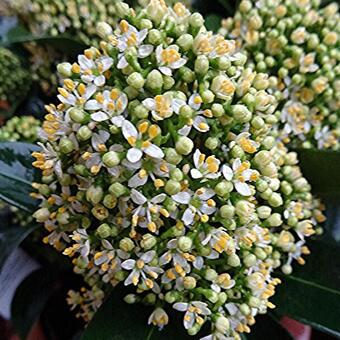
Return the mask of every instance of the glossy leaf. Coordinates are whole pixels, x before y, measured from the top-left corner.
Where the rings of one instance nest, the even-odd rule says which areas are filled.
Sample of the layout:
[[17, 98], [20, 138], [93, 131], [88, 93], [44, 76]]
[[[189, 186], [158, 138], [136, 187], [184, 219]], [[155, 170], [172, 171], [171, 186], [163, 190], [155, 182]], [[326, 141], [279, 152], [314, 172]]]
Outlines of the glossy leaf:
[[122, 298], [123, 297], [122, 290], [126, 293], [126, 288], [121, 290], [116, 288], [112, 292], [106, 301], [96, 314], [84, 332], [81, 339], [86, 340], [100, 339], [111, 340], [168, 340], [179, 339], [184, 340], [188, 339], [193, 340], [186, 332], [182, 324], [178, 324], [171, 318], [169, 324], [161, 331], [149, 325], [148, 324], [148, 317], [152, 312], [152, 308], [139, 304], [130, 305], [124, 302]]
[[49, 298], [55, 289], [57, 274], [54, 270], [43, 269], [39, 269], [30, 274], [18, 287], [13, 298], [11, 308], [11, 318], [12, 324], [16, 332], [20, 337], [21, 339], [25, 339], [35, 322], [39, 317], [43, 310]]
[[205, 23], [208, 30], [213, 30], [211, 31], [217, 32], [218, 30], [221, 26], [221, 22], [222, 18], [218, 15], [214, 14], [209, 14], [205, 19]]
[[329, 150], [314, 150], [300, 149], [296, 150], [298, 154], [301, 168], [304, 175], [312, 185], [313, 192], [323, 196], [340, 197], [340, 152]]
[[21, 226], [5, 225], [2, 222], [0, 230], [0, 273], [7, 259], [14, 249], [19, 246], [19, 245], [33, 230], [37, 228], [36, 224], [29, 225], [24, 227]]
[[320, 330], [340, 337], [340, 325], [339, 321], [340, 309], [340, 258], [339, 256], [340, 250], [339, 246], [320, 241], [312, 241], [310, 247], [312, 254], [308, 256], [306, 265], [302, 267], [296, 267], [291, 275], [282, 277], [283, 283], [278, 289], [277, 293], [272, 300], [278, 307], [276, 311], [282, 315], [287, 315], [295, 319], [312, 326]]
[[37, 146], [30, 144], [18, 142], [5, 142], [0, 144], [0, 199], [10, 204], [28, 212], [33, 212], [38, 202], [30, 197], [29, 195], [32, 191], [31, 183], [38, 179], [38, 172], [33, 168], [32, 163], [33, 159], [31, 153], [39, 149]]

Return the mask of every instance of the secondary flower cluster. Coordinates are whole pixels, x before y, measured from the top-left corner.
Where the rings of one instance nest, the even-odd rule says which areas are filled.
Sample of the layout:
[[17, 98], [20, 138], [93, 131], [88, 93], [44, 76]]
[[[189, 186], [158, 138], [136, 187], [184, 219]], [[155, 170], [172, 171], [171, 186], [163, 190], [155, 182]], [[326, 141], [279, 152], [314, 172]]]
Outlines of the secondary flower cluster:
[[239, 47], [247, 51], [250, 63], [257, 71], [268, 73], [271, 77], [272, 87], [281, 103], [280, 108], [281, 112], [279, 130], [279, 138], [293, 146], [312, 147], [338, 150], [340, 146], [340, 39], [340, 17], [337, 4], [333, 3], [324, 8], [320, 7], [319, 1], [303, 0], [268, 1], [264, 0], [255, 1], [243, 0], [240, 4], [238, 11], [233, 18], [226, 19], [222, 23], [221, 33], [238, 41]]
[[73, 308], [78, 308], [78, 315], [88, 320], [99, 307], [110, 287], [119, 284], [131, 287], [135, 291], [124, 298], [128, 303], [141, 302], [155, 306], [148, 322], [161, 328], [168, 323], [167, 309], [172, 308], [184, 313], [183, 323], [189, 334], [196, 335], [207, 320], [211, 322], [211, 334], [204, 339], [239, 338], [239, 333], [248, 332], [256, 315], [274, 307], [269, 300], [280, 280], [272, 276], [274, 269], [281, 266], [285, 273], [292, 272], [291, 262], [296, 259], [303, 264], [302, 255], [309, 253], [304, 240], [315, 232], [315, 226], [325, 218], [310, 193], [310, 187], [299, 171], [295, 153], [290, 153], [268, 133], [276, 121], [276, 99], [266, 91], [269, 82], [266, 76], [244, 67], [247, 58], [236, 50], [235, 42], [206, 31], [202, 16], [197, 13], [191, 14], [180, 2], [169, 8], [162, 0], [153, 0], [135, 15], [125, 4], [127, 14], [114, 30], [106, 23], [99, 23], [98, 31], [103, 40], [98, 48], [88, 48], [73, 64], [63, 63], [58, 68], [64, 80], [58, 96], [61, 104], [48, 106], [41, 136], [46, 141], [41, 145], [42, 151], [33, 153], [36, 160], [33, 164], [42, 171], [42, 183], [33, 183], [37, 192], [32, 195], [42, 201], [34, 217], [44, 224], [47, 234], [43, 240], [72, 258], [75, 272], [82, 274], [88, 286], [79, 292], [70, 291], [68, 300]]
[[1, 81], [0, 86], [0, 111], [4, 110], [9, 111], [15, 103], [16, 104], [20, 99], [20, 98], [24, 98], [28, 91], [30, 83], [30, 77], [28, 72], [24, 68], [21, 62], [17, 56], [12, 52], [8, 49], [0, 47], [0, 77]]
[[0, 128], [0, 141], [16, 141], [29, 142], [33, 143], [37, 141], [38, 137], [38, 132], [40, 129], [41, 124], [40, 121], [32, 116], [15, 116], [7, 121], [5, 125]]

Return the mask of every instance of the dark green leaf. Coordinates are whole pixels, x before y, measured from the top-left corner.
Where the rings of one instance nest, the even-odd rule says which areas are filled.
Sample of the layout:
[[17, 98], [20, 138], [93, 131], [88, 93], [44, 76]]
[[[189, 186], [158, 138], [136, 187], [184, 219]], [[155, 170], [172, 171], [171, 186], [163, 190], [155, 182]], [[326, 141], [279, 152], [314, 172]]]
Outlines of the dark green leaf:
[[7, 46], [8, 45], [24, 43], [31, 42], [35, 42], [39, 44], [46, 44], [52, 46], [60, 51], [65, 52], [69, 54], [75, 54], [84, 50], [88, 46], [71, 36], [67, 34], [62, 34], [55, 36], [42, 35], [38, 36], [32, 34], [23, 27], [21, 26], [17, 26], [9, 31], [7, 35], [3, 40], [2, 44]]
[[5, 226], [2, 224], [0, 231], [0, 273], [5, 262], [8, 257], [12, 252], [33, 230], [37, 228], [36, 224], [29, 225], [24, 227], [20, 226], [7, 225]]
[[211, 30], [215, 32], [221, 27], [221, 22], [222, 18], [219, 16], [215, 14], [209, 14], [205, 19], [205, 23], [208, 30]]
[[194, 339], [186, 333], [182, 324], [177, 324], [171, 317], [169, 324], [161, 331], [148, 325], [148, 318], [152, 311], [152, 308], [146, 307], [141, 304], [128, 305], [122, 300], [123, 294], [119, 288], [113, 290], [107, 300], [96, 314], [83, 334], [81, 340], [103, 339], [108, 340], [169, 340], [178, 339], [185, 340]]
[[310, 325], [320, 330], [340, 337], [340, 324], [339, 320], [340, 310], [340, 259], [339, 255], [340, 251], [340, 247], [338, 246], [319, 241], [312, 241], [310, 247], [312, 254], [308, 256], [306, 265], [295, 269], [292, 275], [288, 276], [283, 276], [283, 283], [278, 289], [278, 291], [273, 300], [278, 307], [276, 311], [282, 315], [286, 315]]
[[38, 172], [33, 168], [32, 163], [33, 159], [31, 153], [39, 149], [37, 146], [31, 144], [18, 142], [5, 142], [0, 144], [0, 199], [5, 201], [10, 204], [28, 212], [34, 211], [38, 202], [30, 197], [29, 195], [32, 191], [31, 183], [38, 179]]
[[298, 152], [301, 168], [304, 175], [312, 185], [313, 192], [323, 196], [340, 197], [340, 152], [328, 150], [315, 150], [299, 149]]
[[324, 232], [323, 236], [322, 237], [323, 239], [329, 242], [338, 243], [340, 244], [340, 203], [337, 199], [333, 199], [325, 198], [322, 200], [326, 207], [326, 209], [325, 214], [327, 218], [326, 221], [323, 226]]
[[23, 339], [25, 339], [31, 328], [42, 312], [49, 298], [55, 289], [57, 274], [55, 271], [44, 268], [33, 272], [20, 284], [15, 293], [11, 306], [11, 320], [17, 334]]

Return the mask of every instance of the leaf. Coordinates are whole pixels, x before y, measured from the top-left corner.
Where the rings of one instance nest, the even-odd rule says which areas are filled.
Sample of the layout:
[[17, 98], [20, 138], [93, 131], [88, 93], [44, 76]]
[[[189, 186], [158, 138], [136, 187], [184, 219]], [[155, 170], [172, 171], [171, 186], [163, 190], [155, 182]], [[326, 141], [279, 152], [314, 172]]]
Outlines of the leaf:
[[313, 192], [323, 196], [340, 197], [340, 152], [336, 151], [328, 150], [302, 149], [294, 150], [298, 153], [301, 169], [306, 178], [312, 185]]
[[210, 14], [206, 17], [205, 21], [206, 27], [209, 29], [207, 30], [211, 30], [215, 32], [221, 27], [221, 20], [222, 20], [221, 16], [214, 14]]
[[21, 339], [25, 339], [35, 322], [39, 317], [43, 310], [49, 298], [53, 292], [56, 286], [57, 273], [55, 270], [43, 268], [44, 269], [39, 269], [30, 274], [19, 286], [16, 291], [11, 306], [11, 320], [16, 332], [20, 337]]
[[274, 296], [273, 301], [278, 307], [276, 311], [282, 315], [287, 315], [306, 324], [308, 324], [324, 332], [340, 337], [340, 325], [339, 321], [340, 307], [340, 260], [339, 256], [340, 248], [339, 246], [320, 241], [310, 242], [310, 247], [312, 254], [308, 256], [306, 265], [295, 269], [292, 275], [287, 276], [283, 276], [283, 284], [279, 287], [276, 295]]
[[38, 228], [36, 224], [29, 225], [24, 227], [20, 226], [6, 225], [4, 226], [2, 223], [0, 231], [0, 273], [7, 259], [14, 249], [18, 247], [21, 242], [35, 229]]
[[37, 146], [31, 144], [18, 142], [5, 142], [0, 144], [0, 199], [1, 199], [10, 204], [28, 212], [34, 211], [37, 205], [37, 201], [30, 197], [29, 195], [32, 191], [31, 183], [38, 179], [38, 172], [33, 168], [32, 164], [33, 158], [30, 153], [39, 149]]
[[108, 340], [168, 340], [179, 339], [184, 340], [188, 339], [193, 340], [186, 332], [182, 324], [176, 324], [172, 316], [168, 325], [161, 331], [149, 325], [148, 324], [148, 317], [152, 312], [152, 308], [139, 304], [130, 305], [124, 302], [122, 290], [126, 291], [126, 288], [120, 289], [116, 287], [96, 314], [84, 332], [81, 338], [83, 340], [103, 339]]
[[47, 44], [52, 46], [60, 51], [65, 52], [71, 55], [76, 54], [84, 50], [87, 46], [87, 45], [71, 36], [67, 34], [62, 34], [54, 36], [44, 35], [34, 35], [30, 32], [26, 30], [23, 26], [17, 26], [10, 30], [7, 35], [3, 40], [2, 44], [8, 46], [6, 45], [18, 44], [22, 43], [35, 42], [39, 44]]
[[340, 203], [335, 199], [324, 198], [322, 201], [325, 204], [326, 208], [325, 214], [327, 219], [326, 220], [322, 227], [323, 227], [324, 232], [322, 236], [322, 237], [325, 241], [333, 243], [338, 243], [340, 246]]

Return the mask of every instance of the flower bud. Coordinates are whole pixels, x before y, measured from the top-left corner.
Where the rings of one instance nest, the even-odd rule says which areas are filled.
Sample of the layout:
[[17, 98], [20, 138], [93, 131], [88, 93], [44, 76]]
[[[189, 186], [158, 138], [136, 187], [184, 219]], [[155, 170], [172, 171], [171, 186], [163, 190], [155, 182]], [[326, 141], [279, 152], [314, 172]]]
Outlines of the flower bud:
[[283, 222], [279, 213], [275, 213], [266, 219], [266, 221], [270, 227], [276, 227], [280, 226]]
[[175, 165], [179, 164], [182, 160], [182, 156], [179, 154], [178, 154], [176, 150], [172, 148], [168, 148], [166, 151], [165, 157], [166, 161], [167, 161], [171, 164]]
[[204, 104], [208, 104], [213, 102], [215, 97], [214, 93], [212, 91], [208, 90], [204, 90], [201, 94], [201, 97]]
[[73, 108], [68, 111], [70, 117], [74, 122], [78, 123], [82, 123], [86, 120], [87, 116], [87, 114], [81, 109], [75, 108]]
[[235, 120], [240, 123], [245, 123], [250, 121], [252, 117], [252, 113], [249, 111], [247, 107], [243, 105], [237, 104], [238, 105], [233, 105], [231, 108], [231, 112]]
[[281, 269], [282, 269], [282, 271], [285, 275], [289, 275], [291, 274], [293, 270], [291, 265], [287, 264], [286, 264], [284, 265], [283, 265]]
[[108, 190], [113, 195], [118, 198], [119, 197], [127, 193], [127, 188], [123, 185], [120, 183], [116, 182], [112, 184], [111, 184]]
[[170, 291], [165, 294], [165, 301], [170, 304], [172, 304], [180, 299], [181, 297], [178, 291]]
[[97, 31], [98, 35], [102, 38], [106, 38], [108, 36], [112, 34], [112, 29], [110, 25], [105, 22], [99, 22], [97, 25]]
[[106, 166], [110, 168], [111, 168], [118, 165], [120, 163], [120, 159], [118, 153], [114, 151], [109, 151], [103, 155], [102, 160], [105, 165]]
[[234, 254], [229, 255], [227, 262], [227, 264], [231, 266], [232, 267], [236, 267], [240, 266], [241, 260], [240, 262], [240, 258], [237, 255], [233, 253]]
[[180, 169], [176, 168], [170, 171], [170, 178], [175, 181], [180, 182], [182, 179], [183, 181], [183, 173]]
[[281, 195], [279, 193], [273, 192], [275, 193], [272, 193], [268, 200], [268, 203], [273, 207], [278, 207], [282, 205], [283, 203], [283, 201]]
[[199, 55], [195, 61], [195, 63], [194, 68], [196, 73], [200, 75], [206, 75], [209, 69], [209, 59], [204, 55]]
[[178, 140], [175, 145], [176, 151], [181, 155], [186, 155], [190, 154], [194, 146], [193, 141], [189, 138], [185, 136], [180, 136]]
[[46, 208], [40, 208], [40, 209], [36, 211], [33, 215], [33, 217], [38, 221], [36, 222], [42, 223], [48, 220], [50, 216], [50, 213], [48, 209]]
[[109, 209], [113, 209], [117, 204], [117, 199], [114, 195], [110, 194], [108, 194], [104, 196], [103, 202], [104, 206]]
[[145, 81], [143, 77], [140, 73], [136, 72], [135, 72], [131, 74], [130, 74], [128, 78], [127, 77], [127, 82], [130, 86], [134, 87], [134, 88], [139, 90], [140, 89], [144, 87]]
[[205, 279], [209, 281], [213, 281], [217, 278], [218, 274], [214, 269], [210, 269], [210, 268], [206, 270], [204, 274]]
[[[185, 51], [189, 51], [192, 47], [193, 43], [194, 40], [192, 35], [188, 34], [182, 34], [177, 40], [177, 44], [181, 49]], [[196, 69], [195, 70], [196, 72]]]
[[230, 324], [228, 318], [224, 317], [225, 316], [219, 315], [214, 324], [217, 331], [218, 332], [222, 334], [224, 334], [229, 330], [230, 326]]
[[230, 205], [223, 205], [220, 209], [220, 216], [223, 218], [228, 219], [233, 218], [234, 214], [235, 214], [235, 210], [234, 206]]
[[157, 243], [157, 239], [153, 235], [148, 233], [148, 234], [143, 235], [142, 239], [140, 243], [142, 248], [146, 250], [149, 250], [153, 248]]
[[65, 154], [69, 154], [70, 153], [74, 150], [74, 146], [73, 142], [69, 139], [65, 137], [61, 139], [59, 145], [60, 151]]
[[204, 19], [200, 13], [192, 13], [189, 19], [189, 23], [192, 27], [196, 28], [200, 28], [202, 27], [204, 23]]
[[244, 263], [246, 267], [250, 267], [256, 264], [257, 260], [256, 256], [253, 254], [248, 254], [248, 255], [244, 257], [243, 262]]
[[72, 66], [71, 64], [67, 62], [64, 62], [57, 65], [57, 70], [60, 75], [66, 78], [72, 76]]
[[103, 224], [102, 224], [97, 228], [96, 232], [99, 237], [104, 239], [110, 237], [111, 235], [111, 229], [109, 225], [105, 223]]
[[145, 85], [150, 91], [156, 94], [160, 93], [161, 90], [163, 86], [163, 78], [161, 73], [157, 70], [152, 70], [147, 76], [146, 82]]
[[77, 136], [80, 141], [85, 141], [92, 137], [92, 131], [87, 127], [89, 126], [83, 125], [85, 126], [81, 126], [77, 132]]
[[129, 294], [124, 297], [124, 301], [129, 304], [133, 304], [137, 302], [138, 300], [138, 298], [136, 294]]
[[120, 240], [119, 244], [119, 248], [124, 251], [127, 252], [131, 252], [135, 247], [134, 242], [129, 238], [126, 237], [121, 240]]
[[180, 192], [181, 190], [181, 184], [178, 182], [174, 180], [170, 179], [171, 180], [168, 180], [164, 188], [165, 192], [169, 195], [174, 195]]
[[181, 251], [186, 252], [190, 251], [191, 247], [192, 248], [193, 243], [191, 239], [192, 238], [190, 238], [186, 236], [181, 236], [178, 240], [178, 246]]
[[183, 282], [184, 288], [190, 290], [190, 289], [194, 289], [196, 286], [196, 279], [194, 277], [190, 276], [187, 276], [183, 278]]
[[260, 219], [264, 219], [268, 218], [271, 214], [271, 208], [267, 206], [261, 206], [257, 208], [257, 213]]
[[103, 195], [103, 190], [101, 186], [97, 186], [93, 185], [89, 187], [86, 192], [86, 199], [94, 205], [98, 204], [102, 199], [104, 194]]
[[161, 44], [162, 40], [162, 35], [160, 31], [156, 29], [151, 29], [148, 34], [148, 41], [153, 45], [157, 45]]

